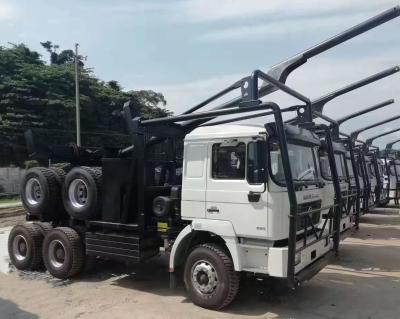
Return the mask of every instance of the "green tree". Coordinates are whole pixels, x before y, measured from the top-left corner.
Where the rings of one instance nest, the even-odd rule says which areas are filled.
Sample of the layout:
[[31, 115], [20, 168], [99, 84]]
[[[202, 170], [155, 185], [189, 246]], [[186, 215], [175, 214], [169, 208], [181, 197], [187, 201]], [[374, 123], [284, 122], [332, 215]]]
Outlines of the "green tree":
[[[59, 53], [57, 53], [58, 48], [59, 50], [59, 45], [54, 44], [50, 41], [45, 41], [47, 42], [40, 42], [43, 47], [50, 53], [50, 64], [55, 64], [59, 65], [71, 63], [74, 63], [75, 59], [75, 54], [73, 50], [67, 49], [69, 50], [64, 50]], [[83, 58], [82, 56], [78, 56], [79, 62], [79, 64], [82, 68], [84, 65], [83, 61], [82, 63]]]
[[[41, 134], [41, 142], [49, 144], [74, 141], [75, 121], [75, 97], [74, 66], [72, 62], [74, 58], [73, 50], [65, 50], [58, 54], [56, 51], [59, 47], [51, 42], [47, 41], [40, 44], [50, 53], [51, 63], [47, 65], [36, 51], [32, 51], [23, 44], [13, 45], [9, 47], [0, 47], [0, 165], [15, 163], [21, 165], [27, 159], [23, 134], [28, 129], [33, 129]], [[121, 122], [112, 116], [113, 110], [120, 109], [127, 100], [131, 101], [136, 112], [145, 118], [151, 118], [169, 115], [163, 95], [149, 90], [133, 91], [123, 91], [121, 87], [117, 81], [104, 82], [95, 77], [90, 69], [86, 68], [81, 63], [80, 72], [80, 87], [81, 121], [83, 136], [83, 141], [86, 146], [103, 146], [107, 141], [106, 136], [116, 133], [121, 133]]]

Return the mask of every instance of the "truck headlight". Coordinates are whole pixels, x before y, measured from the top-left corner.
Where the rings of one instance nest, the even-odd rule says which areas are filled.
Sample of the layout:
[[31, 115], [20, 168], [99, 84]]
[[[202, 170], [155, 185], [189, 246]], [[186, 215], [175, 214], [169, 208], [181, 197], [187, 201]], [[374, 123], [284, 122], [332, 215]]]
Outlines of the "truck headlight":
[[300, 253], [296, 253], [295, 256], [295, 265], [297, 265], [301, 263], [301, 253], [299, 252]]

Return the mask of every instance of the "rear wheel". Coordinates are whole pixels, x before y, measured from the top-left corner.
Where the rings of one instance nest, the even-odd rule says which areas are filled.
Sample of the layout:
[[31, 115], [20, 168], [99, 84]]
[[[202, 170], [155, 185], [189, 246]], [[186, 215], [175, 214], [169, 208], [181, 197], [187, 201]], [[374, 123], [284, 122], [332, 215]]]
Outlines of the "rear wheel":
[[83, 244], [79, 235], [74, 229], [66, 227], [59, 227], [51, 230], [46, 236], [43, 243], [43, 260], [46, 267], [50, 274], [57, 278], [64, 279], [72, 277], [82, 271], [84, 264], [84, 249]]
[[33, 224], [37, 226], [40, 230], [42, 234], [43, 237], [45, 237], [47, 233], [53, 229], [52, 225], [50, 223], [44, 222], [33, 222]]
[[50, 167], [49, 169], [54, 173], [57, 180], [60, 186], [62, 187], [63, 184], [65, 179], [66, 174], [64, 170], [60, 168], [56, 167]]
[[234, 271], [233, 263], [231, 259], [225, 251], [219, 246], [212, 244], [203, 244], [193, 249], [186, 260], [184, 272], [184, 279], [185, 287], [191, 300], [197, 305], [205, 308], [214, 309], [220, 309], [226, 306], [232, 302], [236, 296], [239, 288], [239, 273]]
[[37, 270], [42, 264], [42, 256], [41, 251], [43, 239], [43, 235], [41, 229], [37, 225], [29, 223], [17, 225], [11, 230], [8, 240], [8, 249], [10, 260], [15, 267], [20, 270]]

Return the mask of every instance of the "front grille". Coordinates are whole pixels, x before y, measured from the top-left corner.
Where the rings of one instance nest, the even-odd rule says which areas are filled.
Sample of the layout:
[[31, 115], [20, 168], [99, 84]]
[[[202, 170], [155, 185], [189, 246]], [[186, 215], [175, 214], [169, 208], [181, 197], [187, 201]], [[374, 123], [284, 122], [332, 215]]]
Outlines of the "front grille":
[[[303, 203], [298, 205], [298, 212], [301, 213], [321, 208], [321, 200], [317, 200], [319, 201], [307, 202], [309, 203]], [[298, 221], [297, 222], [297, 231], [303, 230], [305, 226], [305, 224], [307, 224], [307, 228], [311, 226], [309, 220], [305, 214], [304, 216], [300, 217]], [[312, 224], [315, 225], [319, 223], [320, 219], [321, 211], [317, 211], [315, 212], [310, 214], [311, 220], [312, 220]]]

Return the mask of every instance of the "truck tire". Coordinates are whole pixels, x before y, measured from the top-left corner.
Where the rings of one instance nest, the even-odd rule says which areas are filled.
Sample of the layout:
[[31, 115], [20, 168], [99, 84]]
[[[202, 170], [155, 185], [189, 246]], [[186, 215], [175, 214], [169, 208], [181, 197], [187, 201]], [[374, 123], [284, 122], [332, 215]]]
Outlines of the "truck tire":
[[51, 220], [55, 218], [54, 214], [58, 214], [58, 210], [57, 208], [60, 202], [61, 196], [61, 187], [57, 181], [57, 178], [53, 171], [47, 168], [41, 167], [36, 167], [28, 170], [22, 179], [21, 184], [21, 199], [24, 207], [31, 215], [39, 217], [40, 220], [45, 221]]
[[51, 231], [53, 228], [51, 224], [46, 222], [33, 222], [33, 224], [39, 228], [41, 232], [43, 237], [45, 237], [49, 231]]
[[235, 272], [232, 260], [226, 252], [220, 247], [214, 244], [203, 244], [194, 248], [189, 255], [186, 261], [184, 269], [184, 282], [186, 290], [191, 300], [198, 306], [211, 309], [219, 309], [223, 308], [232, 302], [236, 296], [239, 288], [239, 273]]
[[48, 232], [44, 239], [42, 250], [44, 264], [49, 273], [55, 277], [61, 279], [66, 279], [78, 274], [83, 269], [84, 263], [84, 247], [79, 234], [74, 229], [67, 227], [57, 227]]
[[164, 217], [170, 214], [172, 203], [172, 201], [170, 197], [166, 196], [157, 196], [153, 201], [153, 214], [157, 217]]
[[10, 260], [15, 267], [20, 270], [38, 270], [42, 265], [42, 252], [41, 254], [43, 240], [43, 236], [40, 228], [36, 225], [32, 223], [25, 223], [14, 226], [10, 233], [8, 240], [8, 249]]
[[65, 178], [66, 174], [64, 170], [60, 168], [56, 167], [50, 167], [49, 169], [54, 173], [58, 182], [61, 188], [64, 183]]
[[63, 191], [63, 201], [65, 209], [72, 218], [80, 220], [87, 220], [96, 216], [99, 212], [101, 208], [101, 198], [102, 176], [101, 168], [83, 167], [74, 167], [67, 175], [65, 179]]

